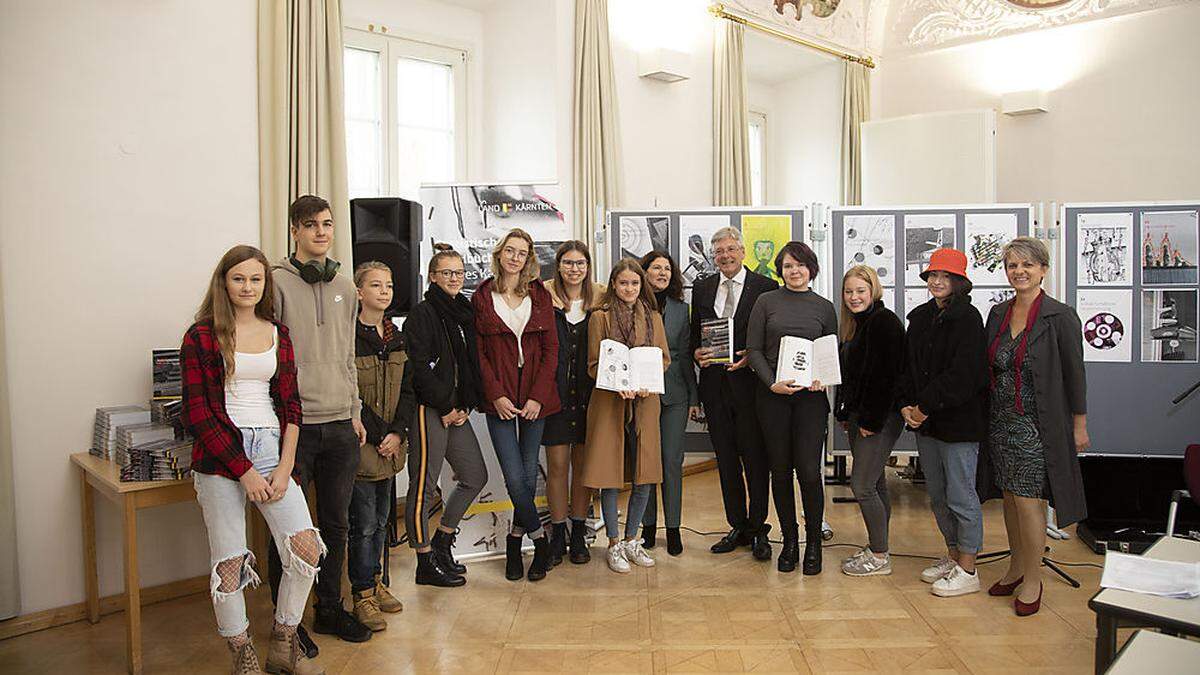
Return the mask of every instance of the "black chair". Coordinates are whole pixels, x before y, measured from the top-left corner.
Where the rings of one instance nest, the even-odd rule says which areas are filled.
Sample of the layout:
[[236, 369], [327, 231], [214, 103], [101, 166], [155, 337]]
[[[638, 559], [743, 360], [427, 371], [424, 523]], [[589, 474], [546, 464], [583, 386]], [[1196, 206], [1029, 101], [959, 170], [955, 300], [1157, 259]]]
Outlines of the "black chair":
[[1192, 444], [1186, 449], [1184, 457], [1184, 472], [1186, 489], [1172, 491], [1166, 531], [1168, 537], [1174, 536], [1174, 531], [1179, 503], [1184, 499], [1190, 499], [1200, 507], [1200, 444]]

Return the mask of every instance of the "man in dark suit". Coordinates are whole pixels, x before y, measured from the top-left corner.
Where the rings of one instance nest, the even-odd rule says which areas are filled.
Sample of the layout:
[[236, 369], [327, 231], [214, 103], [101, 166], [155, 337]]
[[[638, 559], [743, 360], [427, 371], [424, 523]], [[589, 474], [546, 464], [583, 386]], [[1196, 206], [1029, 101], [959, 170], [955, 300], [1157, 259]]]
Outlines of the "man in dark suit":
[[[694, 286], [690, 345], [700, 369], [699, 395], [717, 460], [725, 511], [732, 530], [711, 548], [713, 553], [726, 553], [748, 545], [757, 559], [770, 560], [772, 553], [767, 535], [770, 527], [766, 522], [769, 497], [769, 469], [754, 403], [756, 380], [745, 355], [746, 331], [751, 310], [759, 294], [778, 288], [775, 281], [747, 269], [742, 263], [745, 253], [741, 234], [736, 228], [726, 227], [715, 232], [711, 241], [718, 272], [697, 281]], [[730, 317], [734, 320], [734, 363], [709, 363], [710, 350], [701, 348], [701, 323], [706, 320]]]

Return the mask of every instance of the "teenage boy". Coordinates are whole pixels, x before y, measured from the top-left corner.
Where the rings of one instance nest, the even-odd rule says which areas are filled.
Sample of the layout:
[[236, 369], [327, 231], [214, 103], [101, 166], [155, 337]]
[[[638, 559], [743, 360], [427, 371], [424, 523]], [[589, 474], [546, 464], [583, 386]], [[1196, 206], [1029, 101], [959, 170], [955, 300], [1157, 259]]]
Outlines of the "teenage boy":
[[[328, 550], [315, 585], [316, 597], [314, 631], [333, 635], [354, 643], [369, 640], [372, 631], [344, 609], [341, 588], [347, 545], [349, 507], [366, 432], [360, 420], [360, 407], [355, 360], [356, 310], [356, 287], [348, 277], [338, 273], [339, 263], [327, 257], [336, 232], [329, 203], [323, 198], [304, 194], [289, 206], [289, 227], [296, 253], [272, 267], [276, 317], [289, 328], [294, 345], [303, 419], [294, 463], [302, 487], [315, 483], [317, 525]], [[269, 574], [273, 599], [277, 597], [283, 567], [273, 541], [269, 557]], [[317, 650], [304, 633], [300, 640], [310, 654]]]

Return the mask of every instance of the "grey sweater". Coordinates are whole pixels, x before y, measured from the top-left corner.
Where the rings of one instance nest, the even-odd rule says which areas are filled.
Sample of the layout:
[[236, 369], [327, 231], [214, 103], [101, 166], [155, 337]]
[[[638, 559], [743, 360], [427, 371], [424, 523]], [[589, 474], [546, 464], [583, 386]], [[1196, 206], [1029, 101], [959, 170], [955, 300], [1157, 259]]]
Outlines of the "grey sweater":
[[782, 287], [758, 296], [748, 321], [746, 346], [750, 366], [768, 388], [774, 382], [780, 339], [785, 336], [799, 337], [811, 340], [837, 332], [837, 318], [832, 303], [812, 290], [799, 292]]

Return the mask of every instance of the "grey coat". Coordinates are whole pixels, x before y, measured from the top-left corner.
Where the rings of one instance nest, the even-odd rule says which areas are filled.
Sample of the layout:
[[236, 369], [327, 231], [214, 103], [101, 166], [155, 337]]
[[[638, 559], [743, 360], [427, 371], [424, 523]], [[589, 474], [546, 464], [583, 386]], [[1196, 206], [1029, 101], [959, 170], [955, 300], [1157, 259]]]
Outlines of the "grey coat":
[[692, 406], [699, 405], [694, 364], [689, 348], [690, 330], [689, 308], [686, 303], [668, 297], [662, 314], [665, 331], [670, 353], [671, 364], [664, 375], [665, 394], [661, 398], [662, 406], [688, 405]]
[[[1035, 323], [1030, 329], [1026, 358], [1034, 377], [1039, 433], [1045, 449], [1046, 470], [1051, 493], [1050, 502], [1055, 509], [1058, 527], [1065, 527], [1086, 518], [1087, 514], [1083, 483], [1073, 435], [1073, 415], [1086, 414], [1086, 383], [1082, 344], [1081, 323], [1074, 309], [1046, 295]], [[1012, 299], [992, 307], [986, 326], [988, 345], [992, 344], [998, 334]], [[979, 490], [986, 498], [1002, 496], [988, 470], [987, 491]], [[990, 452], [983, 452], [981, 459], [990, 458]]]

